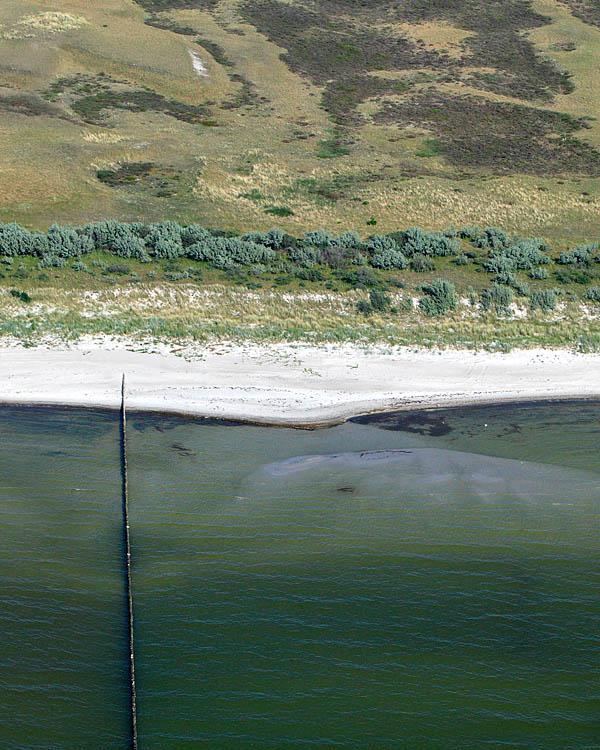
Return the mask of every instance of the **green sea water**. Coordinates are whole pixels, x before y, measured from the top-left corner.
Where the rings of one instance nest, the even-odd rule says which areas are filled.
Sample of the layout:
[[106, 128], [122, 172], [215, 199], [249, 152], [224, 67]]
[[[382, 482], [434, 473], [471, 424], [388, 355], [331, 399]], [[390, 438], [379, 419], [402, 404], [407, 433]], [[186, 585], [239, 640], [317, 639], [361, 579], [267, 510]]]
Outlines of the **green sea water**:
[[[129, 416], [128, 449], [140, 748], [231, 750], [273, 748], [600, 748], [600, 403], [575, 402], [470, 408], [376, 416], [317, 431], [230, 425], [139, 414]], [[106, 412], [63, 409], [0, 409], [0, 712], [0, 748], [128, 748], [129, 742], [126, 611], [123, 576], [118, 418]]]

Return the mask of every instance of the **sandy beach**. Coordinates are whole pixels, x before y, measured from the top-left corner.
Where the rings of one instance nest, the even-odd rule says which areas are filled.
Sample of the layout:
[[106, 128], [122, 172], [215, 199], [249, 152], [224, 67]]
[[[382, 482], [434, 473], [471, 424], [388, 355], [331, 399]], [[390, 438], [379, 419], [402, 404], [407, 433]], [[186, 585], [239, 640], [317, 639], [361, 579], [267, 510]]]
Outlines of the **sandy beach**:
[[125, 372], [128, 408], [279, 424], [308, 425], [339, 421], [369, 411], [500, 401], [578, 397], [600, 397], [600, 355], [544, 350], [515, 351], [507, 354], [465, 351], [423, 351], [383, 348], [366, 349], [348, 345], [321, 347], [296, 344], [265, 345], [217, 343], [189, 348], [160, 346], [149, 352], [129, 341], [84, 340], [70, 346], [0, 347], [0, 404], [64, 404], [115, 408], [119, 406], [121, 376]]

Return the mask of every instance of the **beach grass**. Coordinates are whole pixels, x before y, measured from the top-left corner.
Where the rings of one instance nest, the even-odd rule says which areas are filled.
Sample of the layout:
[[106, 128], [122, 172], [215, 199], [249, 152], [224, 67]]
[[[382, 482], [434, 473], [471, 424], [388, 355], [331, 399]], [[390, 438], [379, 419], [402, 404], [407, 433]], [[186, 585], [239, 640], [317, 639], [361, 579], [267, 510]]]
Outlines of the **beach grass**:
[[[344, 293], [269, 289], [250, 290], [221, 284], [124, 284], [101, 289], [67, 289], [48, 286], [34, 291], [30, 302], [24, 302], [6, 292], [0, 294], [0, 337], [29, 345], [45, 340], [73, 341], [88, 335], [128, 337], [135, 341], [188, 342], [223, 340], [262, 342], [291, 341], [321, 343], [333, 342], [376, 343], [430, 348], [442, 347], [507, 351], [518, 348], [560, 348], [582, 351], [600, 351], [600, 317], [579, 302], [563, 302], [554, 313], [530, 312], [523, 306], [513, 318], [501, 318], [492, 313], [483, 314], [464, 297], [454, 312], [442, 318], [428, 319], [413, 306], [412, 297], [399, 293], [391, 296], [399, 311], [365, 316], [357, 312], [356, 302], [365, 296], [364, 292], [352, 290]], [[402, 310], [402, 300], [411, 298], [412, 311]]]

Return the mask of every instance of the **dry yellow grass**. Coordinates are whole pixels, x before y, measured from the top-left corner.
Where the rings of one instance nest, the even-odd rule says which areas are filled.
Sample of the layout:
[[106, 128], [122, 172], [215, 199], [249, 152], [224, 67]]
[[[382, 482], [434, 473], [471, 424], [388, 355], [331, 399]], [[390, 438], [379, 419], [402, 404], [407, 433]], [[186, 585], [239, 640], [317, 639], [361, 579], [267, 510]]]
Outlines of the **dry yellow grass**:
[[[518, 176], [456, 181], [453, 171], [439, 156], [423, 160], [416, 155], [427, 131], [369, 124], [357, 133], [351, 155], [325, 161], [316, 157], [319, 142], [329, 137], [331, 123], [319, 103], [321, 90], [291, 72], [280, 58], [282, 51], [239, 17], [236, 0], [224, 0], [215, 13], [190, 9], [170, 14], [174, 21], [198, 29], [199, 35], [221, 46], [235, 67], [231, 69], [254, 83], [257, 95], [269, 100], [253, 107], [226, 110], [212, 106], [217, 127], [194, 126], [157, 113], [112, 112], [108, 127], [83, 128], [81, 123], [0, 111], [0, 220], [16, 220], [30, 227], [112, 216], [153, 220], [167, 217], [240, 230], [265, 229], [275, 224], [295, 233], [310, 227], [352, 228], [364, 235], [373, 230], [365, 223], [374, 215], [378, 232], [418, 224], [431, 228], [478, 223], [501, 225], [512, 231], [549, 236], [559, 242], [596, 238], [600, 179], [560, 182], [556, 179]], [[241, 86], [229, 79], [227, 70], [198, 46], [210, 74], [205, 80], [194, 72], [189, 54], [190, 38], [143, 24], [144, 11], [129, 0], [106, 0], [100, 4], [83, 0], [4, 0], [0, 7], [1, 35], [20, 28], [35, 37], [0, 39], [0, 58], [7, 86], [0, 93], [43, 90], [59, 76], [103, 72], [190, 104], [231, 99]], [[600, 31], [578, 21], [556, 0], [535, 0], [535, 9], [552, 18], [552, 24], [535, 29], [528, 35], [541, 51], [572, 72], [576, 91], [544, 106], [580, 116], [600, 111], [600, 93], [592, 75], [600, 66]], [[111, 188], [96, 180], [95, 169], [130, 161], [155, 162], [196, 177], [193, 189], [175, 199]], [[328, 202], [290, 188], [298, 178], [327, 179], [335, 175], [381, 175], [380, 181], [358, 182], [335, 201]], [[394, 29], [455, 56], [468, 33], [444, 24], [428, 23]], [[265, 204], [237, 196], [254, 190], [266, 195], [269, 203], [289, 207], [295, 214], [279, 219], [264, 213]], [[600, 146], [600, 125], [593, 121], [582, 137]], [[440, 91], [482, 94], [466, 86], [434, 83]], [[574, 38], [579, 47], [573, 52], [552, 51], [552, 45]], [[241, 174], [240, 167], [253, 149], [260, 156]], [[426, 167], [438, 176], [404, 177]], [[361, 106], [367, 116], [375, 110], [373, 102]], [[512, 98], [489, 94], [494, 101], [517, 101]]]
[[[515, 316], [509, 319], [481, 314], [464, 299], [453, 314], [437, 319], [426, 319], [416, 311], [365, 317], [356, 312], [356, 302], [365, 294], [357, 291], [342, 294], [264, 290], [250, 291], [219, 284], [201, 286], [136, 284], [131, 286], [71, 290], [52, 287], [36, 290], [33, 302], [25, 308], [5, 291], [0, 290], [0, 336], [5, 340], [75, 339], [85, 334], [124, 335], [136, 340], [186, 344], [195, 339], [231, 340], [348, 341], [426, 346], [482, 348], [506, 350], [516, 347], [555, 347], [588, 350], [600, 348], [600, 310], [578, 303], [561, 304], [554, 314], [532, 313], [523, 307], [515, 308]], [[393, 302], [397, 304], [403, 300], [403, 294], [393, 294]]]
[[430, 49], [446, 53], [449, 57], [461, 58], [464, 52], [462, 42], [474, 34], [445, 23], [424, 22], [419, 24], [398, 23], [376, 25], [381, 29], [395, 34], [404, 36], [414, 41], [422, 41]]

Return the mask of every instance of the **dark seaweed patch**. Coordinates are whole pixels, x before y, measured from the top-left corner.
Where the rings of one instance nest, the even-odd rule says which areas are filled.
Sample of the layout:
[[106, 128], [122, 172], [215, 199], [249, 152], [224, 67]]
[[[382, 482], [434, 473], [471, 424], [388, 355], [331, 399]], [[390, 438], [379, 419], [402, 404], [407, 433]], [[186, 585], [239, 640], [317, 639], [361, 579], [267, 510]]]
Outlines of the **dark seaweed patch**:
[[445, 417], [435, 413], [422, 411], [420, 412], [388, 412], [364, 415], [352, 418], [348, 421], [366, 425], [373, 425], [381, 429], [406, 432], [435, 437], [448, 435], [453, 429], [447, 422]]

